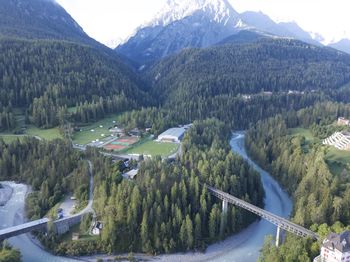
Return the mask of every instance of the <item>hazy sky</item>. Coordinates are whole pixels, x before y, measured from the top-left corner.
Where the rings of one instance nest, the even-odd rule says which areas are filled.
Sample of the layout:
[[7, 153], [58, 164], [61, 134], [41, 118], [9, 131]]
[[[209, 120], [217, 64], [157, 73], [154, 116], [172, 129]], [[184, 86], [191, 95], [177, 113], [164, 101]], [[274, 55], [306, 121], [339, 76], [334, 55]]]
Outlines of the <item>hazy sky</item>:
[[[159, 11], [166, 0], [55, 0], [62, 5], [83, 28], [90, 36], [103, 43], [108, 44], [113, 40], [124, 39], [130, 35], [139, 26], [150, 19]], [[337, 41], [343, 38], [350, 38], [350, 0], [229, 0], [234, 8], [239, 12], [250, 10], [255, 11], [261, 11], [269, 16], [276, 21], [295, 21], [305, 30], [322, 34], [329, 41]]]

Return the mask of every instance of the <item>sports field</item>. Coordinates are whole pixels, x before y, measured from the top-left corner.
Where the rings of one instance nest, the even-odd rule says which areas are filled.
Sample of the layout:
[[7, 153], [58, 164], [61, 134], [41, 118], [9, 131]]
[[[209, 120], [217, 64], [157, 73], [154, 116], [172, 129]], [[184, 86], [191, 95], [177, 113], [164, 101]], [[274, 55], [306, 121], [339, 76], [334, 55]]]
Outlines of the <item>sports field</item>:
[[103, 119], [97, 122], [87, 125], [81, 127], [81, 131], [74, 132], [74, 133], [72, 138], [74, 143], [84, 145], [88, 144], [97, 139], [101, 139], [105, 137], [106, 136], [110, 136], [109, 128], [114, 126], [116, 124], [118, 117], [118, 115], [113, 115], [111, 116]]
[[153, 141], [147, 141], [145, 142], [140, 144], [126, 151], [127, 154], [135, 154], [155, 156], [169, 156], [176, 153], [178, 151], [179, 145], [180, 144], [170, 143], [165, 143]]
[[137, 137], [126, 137], [126, 136], [117, 139], [110, 143], [104, 146], [104, 149], [108, 150], [119, 151], [124, 150], [128, 148], [133, 145], [139, 141], [139, 138]]

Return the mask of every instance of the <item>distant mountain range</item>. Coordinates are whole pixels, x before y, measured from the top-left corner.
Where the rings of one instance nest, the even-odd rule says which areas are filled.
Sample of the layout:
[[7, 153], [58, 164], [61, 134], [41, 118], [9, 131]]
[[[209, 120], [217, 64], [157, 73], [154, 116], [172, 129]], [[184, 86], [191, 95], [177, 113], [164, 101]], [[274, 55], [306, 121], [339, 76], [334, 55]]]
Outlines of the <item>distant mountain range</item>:
[[[119, 45], [116, 49], [117, 52], [137, 63], [143, 68], [146, 64], [159, 59], [178, 52], [183, 49], [188, 48], [201, 48], [211, 46], [221, 42], [231, 35], [238, 34], [241, 30], [257, 33], [265, 36], [297, 39], [315, 45], [322, 45], [318, 36], [305, 31], [294, 22], [286, 23], [276, 23], [266, 15], [260, 12], [245, 12], [240, 14], [234, 10], [230, 3], [226, 0], [168, 0], [166, 4], [163, 8], [152, 21], [140, 27], [126, 42]], [[330, 46], [342, 51], [349, 52], [350, 44], [341, 42]]]

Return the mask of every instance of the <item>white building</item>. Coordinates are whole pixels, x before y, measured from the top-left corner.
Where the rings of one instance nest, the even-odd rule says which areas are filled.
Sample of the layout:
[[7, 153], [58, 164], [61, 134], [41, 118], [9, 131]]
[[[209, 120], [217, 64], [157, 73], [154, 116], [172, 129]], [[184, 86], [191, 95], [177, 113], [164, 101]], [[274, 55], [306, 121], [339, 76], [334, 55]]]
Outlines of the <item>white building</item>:
[[327, 236], [327, 237], [323, 242], [321, 249], [321, 253], [319, 257], [315, 258], [314, 262], [315, 261], [324, 262], [350, 262], [350, 231], [346, 231], [338, 235], [339, 234], [333, 233], [332, 233]]
[[171, 128], [159, 135], [157, 140], [161, 142], [174, 142], [179, 143], [182, 139], [186, 131], [187, 130], [183, 127], [178, 127], [180, 128]]
[[93, 227], [92, 234], [95, 235], [100, 235], [103, 228], [103, 226], [102, 222], [98, 221], [93, 225]]
[[338, 125], [343, 126], [349, 126], [350, 124], [350, 120], [347, 119], [343, 117], [339, 117], [337, 123]]

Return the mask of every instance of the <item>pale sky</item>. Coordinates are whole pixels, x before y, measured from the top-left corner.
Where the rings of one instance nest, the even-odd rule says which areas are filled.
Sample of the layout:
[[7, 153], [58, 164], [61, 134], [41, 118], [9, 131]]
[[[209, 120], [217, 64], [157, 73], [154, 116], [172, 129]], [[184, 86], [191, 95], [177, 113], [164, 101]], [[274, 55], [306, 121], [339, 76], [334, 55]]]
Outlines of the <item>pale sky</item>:
[[[61, 4], [82, 27], [87, 34], [104, 44], [111, 45], [111, 41], [124, 39], [131, 35], [137, 27], [150, 20], [161, 8], [166, 2], [166, 0], [55, 0]], [[236, 11], [243, 12], [248, 10], [255, 11], [261, 11], [269, 16], [276, 21], [295, 21], [305, 30], [311, 32], [319, 33], [326, 38], [327, 42], [338, 41], [343, 38], [350, 38], [350, 0], [229, 0]]]

